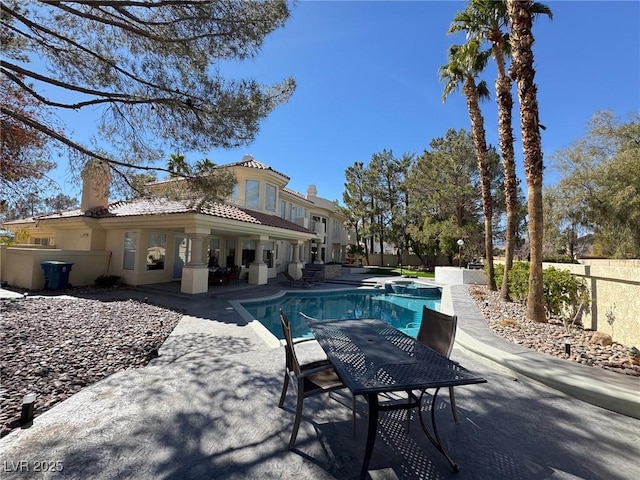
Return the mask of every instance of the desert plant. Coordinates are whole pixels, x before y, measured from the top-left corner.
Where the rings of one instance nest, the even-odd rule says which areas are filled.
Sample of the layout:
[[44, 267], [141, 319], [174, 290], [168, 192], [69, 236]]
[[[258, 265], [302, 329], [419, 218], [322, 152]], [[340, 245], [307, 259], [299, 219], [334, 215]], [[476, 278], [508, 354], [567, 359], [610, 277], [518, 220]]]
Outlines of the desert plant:
[[[496, 285], [501, 285], [503, 281], [505, 267], [504, 264], [495, 264], [494, 267], [494, 276], [496, 283]], [[488, 269], [487, 265], [485, 265], [484, 270], [485, 274], [489, 275], [488, 274]]]
[[613, 340], [613, 326], [616, 318], [615, 315], [615, 310], [616, 306], [614, 303], [605, 314], [607, 321], [611, 328], [611, 336]]
[[509, 271], [508, 278], [510, 286], [510, 292], [513, 300], [520, 301], [524, 301], [527, 299], [529, 283], [529, 262], [514, 262], [511, 270]]
[[590, 297], [588, 289], [585, 281], [573, 275], [567, 270], [560, 270], [553, 267], [549, 267], [543, 271], [543, 296], [547, 320], [554, 316], [558, 316], [562, 318], [565, 328], [569, 331], [576, 325], [581, 323], [582, 317], [589, 309]]

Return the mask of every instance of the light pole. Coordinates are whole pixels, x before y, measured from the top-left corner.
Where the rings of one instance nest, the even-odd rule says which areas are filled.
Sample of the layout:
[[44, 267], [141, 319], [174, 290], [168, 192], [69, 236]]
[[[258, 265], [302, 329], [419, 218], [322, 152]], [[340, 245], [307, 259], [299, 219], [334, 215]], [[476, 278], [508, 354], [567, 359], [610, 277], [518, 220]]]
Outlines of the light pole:
[[459, 261], [459, 266], [461, 269], [461, 249], [464, 244], [464, 240], [461, 238], [457, 240]]

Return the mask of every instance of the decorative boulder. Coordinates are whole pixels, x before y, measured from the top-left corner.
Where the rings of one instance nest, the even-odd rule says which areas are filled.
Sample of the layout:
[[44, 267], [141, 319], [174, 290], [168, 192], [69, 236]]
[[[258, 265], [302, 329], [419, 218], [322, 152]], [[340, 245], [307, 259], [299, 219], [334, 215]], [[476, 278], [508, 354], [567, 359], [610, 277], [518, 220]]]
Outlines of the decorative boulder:
[[596, 344], [604, 346], [612, 345], [613, 341], [611, 336], [605, 333], [601, 332], [594, 332], [592, 336], [590, 341], [592, 344]]

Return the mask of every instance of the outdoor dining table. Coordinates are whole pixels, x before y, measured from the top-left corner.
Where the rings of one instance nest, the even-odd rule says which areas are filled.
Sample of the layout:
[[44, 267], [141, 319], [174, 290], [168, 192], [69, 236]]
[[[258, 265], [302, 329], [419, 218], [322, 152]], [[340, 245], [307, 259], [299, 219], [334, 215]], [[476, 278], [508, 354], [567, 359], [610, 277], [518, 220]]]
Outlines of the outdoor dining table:
[[364, 395], [368, 403], [368, 421], [366, 445], [360, 476], [365, 480], [377, 433], [380, 393], [421, 391], [419, 399], [420, 405], [425, 390], [434, 388], [431, 411], [431, 434], [422, 416], [422, 409], [418, 408], [420, 423], [428, 439], [445, 457], [456, 472], [460, 469], [444, 448], [436, 427], [434, 407], [439, 389], [445, 387], [485, 383], [486, 379], [466, 369], [380, 319], [348, 319], [344, 320], [321, 320], [308, 322], [308, 326], [331, 362], [342, 381], [354, 395]]

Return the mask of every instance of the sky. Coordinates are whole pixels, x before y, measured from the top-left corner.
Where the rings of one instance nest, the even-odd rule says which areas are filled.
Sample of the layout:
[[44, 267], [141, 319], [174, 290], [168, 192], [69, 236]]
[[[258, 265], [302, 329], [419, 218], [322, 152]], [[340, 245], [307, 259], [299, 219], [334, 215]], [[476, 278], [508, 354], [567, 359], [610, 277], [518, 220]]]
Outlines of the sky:
[[[289, 102], [278, 107], [263, 123], [255, 142], [237, 149], [185, 153], [191, 162], [207, 157], [218, 165], [240, 161], [245, 153], [290, 177], [289, 188], [305, 194], [309, 185], [316, 185], [320, 197], [342, 202], [345, 169], [355, 162], [368, 163], [374, 153], [389, 149], [398, 157], [405, 153], [422, 154], [432, 139], [443, 136], [449, 128], [470, 130], [468, 111], [461, 91], [452, 93], [446, 102], [442, 101], [443, 86], [438, 77], [438, 68], [446, 63], [448, 47], [465, 39], [446, 34], [454, 14], [466, 7], [464, 1], [303, 1], [294, 6], [286, 26], [267, 37], [261, 52], [255, 59], [223, 65], [223, 74], [233, 78], [253, 78], [265, 84], [276, 83], [287, 77], [295, 78], [298, 87]], [[565, 1], [544, 1], [553, 11], [553, 20], [541, 16], [534, 24], [534, 52], [540, 121], [547, 128], [542, 133], [546, 185], [557, 183], [559, 177], [551, 168], [550, 159], [553, 154], [585, 135], [588, 121], [599, 110], [610, 110], [623, 119], [628, 113], [640, 111], [640, 1]], [[488, 143], [497, 147], [497, 111], [494, 91], [495, 65], [490, 63], [484, 75], [492, 93], [490, 101], [482, 104]], [[54, 173], [68, 195], [80, 195], [78, 186], [65, 182], [67, 170], [63, 161]], [[515, 123], [517, 170], [525, 188], [519, 126]], [[80, 135], [89, 134], [92, 124], [84, 119], [71, 127]], [[517, 122], [519, 106], [514, 86], [514, 118]]]

